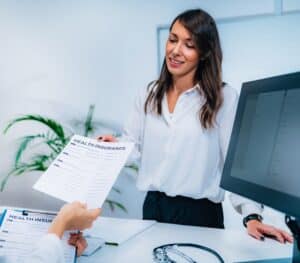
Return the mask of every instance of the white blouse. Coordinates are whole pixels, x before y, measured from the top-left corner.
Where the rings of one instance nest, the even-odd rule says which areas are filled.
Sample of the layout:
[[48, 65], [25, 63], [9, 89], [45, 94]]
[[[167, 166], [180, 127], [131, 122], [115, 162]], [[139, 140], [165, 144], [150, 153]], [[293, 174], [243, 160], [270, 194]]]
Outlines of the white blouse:
[[[147, 90], [143, 89], [137, 97], [130, 117], [125, 125], [122, 140], [135, 142], [135, 148], [130, 159], [139, 163], [139, 171], [137, 181], [137, 189], [144, 191], [158, 191], [163, 192], [170, 196], [180, 195], [197, 199], [206, 198], [214, 202], [220, 202], [224, 200], [224, 191], [219, 186], [223, 167], [236, 110], [238, 95], [234, 89], [226, 85], [223, 89], [224, 102], [217, 114], [215, 127], [207, 130], [202, 127], [199, 118], [199, 111], [204, 102], [204, 98], [199, 94], [198, 85], [179, 95], [174, 111], [170, 115], [166, 94], [162, 102], [162, 115], [160, 116], [152, 112], [144, 113], [144, 104], [148, 94]], [[243, 212], [242, 205], [246, 204], [247, 208], [246, 214], [260, 211], [260, 205], [250, 204], [248, 200], [235, 195], [232, 199], [233, 204], [239, 212]]]

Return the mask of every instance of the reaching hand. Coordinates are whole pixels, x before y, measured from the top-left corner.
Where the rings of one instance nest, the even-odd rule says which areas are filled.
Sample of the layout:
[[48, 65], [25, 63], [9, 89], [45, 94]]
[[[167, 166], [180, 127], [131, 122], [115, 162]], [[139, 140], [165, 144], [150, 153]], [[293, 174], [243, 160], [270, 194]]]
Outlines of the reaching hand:
[[57, 214], [57, 218], [63, 218], [61, 219], [65, 221], [65, 230], [82, 230], [91, 227], [93, 222], [100, 214], [100, 210], [99, 208], [95, 209], [89, 209], [88, 211], [86, 204], [83, 204], [79, 202], [73, 202], [62, 207], [58, 215]]
[[273, 238], [277, 240], [281, 243], [285, 243], [286, 241], [292, 243], [293, 241], [293, 237], [288, 233], [287, 232], [269, 225], [263, 223], [258, 221], [259, 220], [251, 220], [247, 222], [247, 228], [248, 234], [255, 238], [260, 240], [264, 240], [264, 237], [268, 237]]
[[75, 246], [77, 249], [77, 256], [81, 256], [84, 251], [87, 247], [87, 242], [85, 238], [83, 237], [82, 232], [78, 232], [80, 233], [71, 233], [68, 242], [71, 245]]
[[100, 135], [102, 136], [98, 136], [97, 138], [99, 141], [108, 142], [117, 142], [116, 136], [115, 138], [113, 135]]
[[93, 222], [100, 214], [100, 209], [87, 209], [86, 205], [79, 202], [72, 202], [74, 203], [67, 204], [63, 206], [56, 217], [53, 221], [48, 231], [49, 233], [53, 233], [57, 235], [61, 238], [65, 230], [82, 230], [91, 227]]

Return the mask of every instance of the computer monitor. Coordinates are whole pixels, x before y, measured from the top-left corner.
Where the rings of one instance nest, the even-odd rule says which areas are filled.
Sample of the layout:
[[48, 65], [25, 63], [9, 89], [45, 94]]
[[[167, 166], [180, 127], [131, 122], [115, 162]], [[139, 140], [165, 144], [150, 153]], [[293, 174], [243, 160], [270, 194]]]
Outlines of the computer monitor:
[[[221, 181], [221, 187], [227, 190], [241, 195], [278, 210], [290, 216], [300, 219], [300, 72], [243, 83], [236, 114], [228, 150]], [[274, 261], [275, 262], [299, 262], [299, 251], [297, 245], [297, 240], [295, 240], [294, 253], [294, 260]], [[270, 261], [258, 261], [261, 262], [272, 262]]]

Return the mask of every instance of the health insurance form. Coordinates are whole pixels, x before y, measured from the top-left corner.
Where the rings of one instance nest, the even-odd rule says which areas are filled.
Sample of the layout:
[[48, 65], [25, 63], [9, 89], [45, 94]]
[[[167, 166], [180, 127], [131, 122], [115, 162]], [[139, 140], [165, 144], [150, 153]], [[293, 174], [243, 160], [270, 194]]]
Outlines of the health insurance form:
[[119, 173], [123, 167], [133, 147], [133, 143], [127, 142], [116, 142], [112, 143], [102, 142], [89, 138], [77, 135], [74, 135], [67, 145], [53, 162], [48, 169], [40, 178], [34, 186], [35, 189], [68, 202], [79, 201], [86, 203], [89, 208], [100, 208], [105, 200]]
[[[0, 262], [11, 263], [22, 263], [31, 253], [35, 245], [47, 231], [55, 215], [45, 212], [14, 210], [8, 209], [5, 210], [0, 229]], [[62, 243], [64, 254], [64, 258], [65, 262], [75, 262], [76, 254], [75, 247], [68, 244], [69, 232], [66, 232], [62, 238]]]

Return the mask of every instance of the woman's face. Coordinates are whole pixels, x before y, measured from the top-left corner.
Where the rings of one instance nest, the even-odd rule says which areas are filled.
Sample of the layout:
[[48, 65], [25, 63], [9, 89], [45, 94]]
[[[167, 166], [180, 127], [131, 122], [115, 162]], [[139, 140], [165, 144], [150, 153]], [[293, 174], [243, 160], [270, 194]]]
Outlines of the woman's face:
[[173, 77], [181, 77], [190, 75], [193, 80], [196, 71], [199, 60], [199, 54], [196, 47], [191, 34], [180, 22], [176, 21], [173, 26], [170, 32], [169, 37], [166, 44], [166, 64], [169, 71]]

